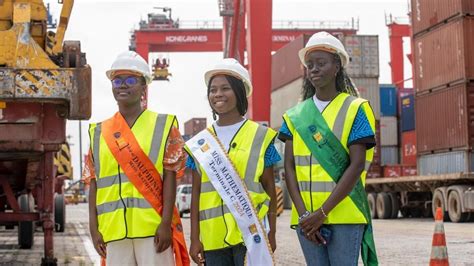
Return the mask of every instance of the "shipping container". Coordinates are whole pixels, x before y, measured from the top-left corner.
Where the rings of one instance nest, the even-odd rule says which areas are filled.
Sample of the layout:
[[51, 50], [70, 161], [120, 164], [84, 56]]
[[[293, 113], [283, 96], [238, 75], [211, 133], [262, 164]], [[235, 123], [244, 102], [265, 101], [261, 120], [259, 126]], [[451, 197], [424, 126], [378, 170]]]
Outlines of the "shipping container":
[[415, 97], [416, 113], [417, 149], [418, 154], [424, 154], [438, 151], [463, 148], [467, 150], [473, 147], [474, 133], [474, 83], [456, 85], [451, 88], [434, 92], [426, 95]]
[[400, 165], [385, 165], [383, 168], [383, 177], [398, 177], [402, 176], [402, 166]]
[[345, 36], [343, 41], [345, 48], [348, 53], [350, 57], [350, 62], [346, 70], [348, 74], [352, 77], [379, 77], [379, 53], [378, 36], [356, 35], [354, 36]]
[[416, 165], [402, 165], [402, 176], [416, 176], [417, 174], [417, 169]]
[[413, 93], [412, 95], [405, 96], [400, 99], [401, 105], [401, 117], [400, 121], [401, 127], [401, 131], [403, 132], [415, 130], [415, 101]]
[[474, 1], [470, 0], [411, 0], [411, 18], [413, 34], [416, 35], [425, 31], [432, 27], [444, 22], [449, 19], [457, 16], [467, 14], [474, 15]]
[[471, 172], [474, 170], [473, 165], [473, 153], [466, 151], [453, 151], [451, 152], [430, 154], [418, 156], [418, 162], [417, 160], [418, 172], [421, 175], [431, 175], [452, 173], [463, 172]]
[[391, 84], [381, 84], [380, 87], [380, 115], [383, 116], [397, 116], [397, 90], [395, 86]]
[[302, 86], [303, 82], [303, 78], [301, 77], [281, 87], [276, 90], [272, 91], [271, 96], [271, 103], [270, 126], [275, 129], [278, 129], [281, 125], [283, 121], [282, 117], [284, 113], [289, 109], [294, 106], [298, 103], [301, 97]]
[[381, 117], [380, 120], [381, 142], [381, 146], [397, 146], [398, 144], [398, 121], [397, 117]]
[[394, 165], [399, 164], [399, 150], [398, 146], [382, 146], [381, 149], [381, 164], [382, 166], [389, 165]]
[[[365, 78], [378, 78], [379, 74], [379, 57], [378, 36], [356, 35], [358, 36], [348, 36], [342, 37], [343, 42], [350, 57], [350, 62], [346, 70], [349, 75], [354, 78], [360, 77]], [[303, 48], [311, 36], [306, 34], [298, 36], [294, 41], [287, 44], [277, 51], [272, 56], [272, 92], [297, 79], [304, 76], [304, 67], [301, 63], [298, 56], [298, 51]]]
[[379, 87], [378, 78], [352, 78], [352, 79], [356, 86], [360, 94], [360, 97], [368, 100], [373, 111], [376, 119], [380, 119], [380, 92]]
[[[375, 135], [376, 145], [374, 148], [374, 153], [372, 162], [380, 165], [381, 161], [381, 151], [380, 132], [380, 124], [379, 120], [376, 120], [375, 123]], [[381, 172], [380, 170], [379, 172]]]
[[462, 17], [414, 39], [415, 84], [417, 93], [425, 92], [437, 88], [442, 88], [449, 84], [453, 84], [471, 79], [474, 79], [474, 43], [474, 17]]
[[303, 34], [305, 35], [301, 35], [291, 42], [287, 44], [275, 52], [272, 56], [272, 86], [271, 84], [272, 91], [276, 90], [293, 81], [302, 77], [304, 73], [304, 66], [302, 65], [298, 56], [298, 51], [304, 47], [311, 35], [307, 35]]
[[382, 177], [382, 167], [378, 164], [373, 162], [370, 167], [368, 172], [366, 178], [378, 178]]
[[406, 88], [402, 89], [398, 89], [397, 94], [398, 92], [398, 104], [397, 108], [398, 112], [398, 115], [401, 116], [401, 103], [400, 99], [403, 97], [410, 95], [414, 95], [414, 89], [412, 88]]
[[401, 133], [401, 162], [402, 164], [411, 165], [416, 165], [417, 152], [416, 145], [416, 131], [410, 131], [406, 132]]
[[207, 127], [207, 123], [206, 118], [192, 118], [184, 123], [185, 136], [186, 135], [193, 136], [195, 135], [206, 128]]

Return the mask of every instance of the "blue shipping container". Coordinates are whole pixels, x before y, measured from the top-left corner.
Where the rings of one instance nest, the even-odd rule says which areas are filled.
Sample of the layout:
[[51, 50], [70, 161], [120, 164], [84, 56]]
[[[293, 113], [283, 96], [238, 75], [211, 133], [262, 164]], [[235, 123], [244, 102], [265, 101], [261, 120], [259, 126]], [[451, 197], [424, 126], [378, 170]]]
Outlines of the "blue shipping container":
[[414, 108], [415, 102], [414, 95], [412, 94], [413, 95], [409, 95], [401, 97], [400, 102], [401, 100], [401, 128], [402, 132], [410, 131], [415, 130], [415, 106]]
[[397, 116], [397, 91], [395, 86], [390, 84], [382, 84], [380, 87], [380, 101], [381, 109], [380, 107], [381, 116]]

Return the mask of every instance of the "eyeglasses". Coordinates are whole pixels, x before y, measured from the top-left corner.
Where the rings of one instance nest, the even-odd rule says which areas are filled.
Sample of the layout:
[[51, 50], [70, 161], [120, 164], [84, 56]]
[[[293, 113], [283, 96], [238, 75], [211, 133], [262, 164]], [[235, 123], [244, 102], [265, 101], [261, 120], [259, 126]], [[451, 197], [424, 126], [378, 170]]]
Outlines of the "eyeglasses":
[[136, 85], [139, 84], [139, 78], [132, 76], [131, 76], [124, 79], [116, 78], [112, 80], [112, 84], [113, 88], [118, 88], [120, 87], [124, 84], [124, 82], [127, 87], [131, 87]]

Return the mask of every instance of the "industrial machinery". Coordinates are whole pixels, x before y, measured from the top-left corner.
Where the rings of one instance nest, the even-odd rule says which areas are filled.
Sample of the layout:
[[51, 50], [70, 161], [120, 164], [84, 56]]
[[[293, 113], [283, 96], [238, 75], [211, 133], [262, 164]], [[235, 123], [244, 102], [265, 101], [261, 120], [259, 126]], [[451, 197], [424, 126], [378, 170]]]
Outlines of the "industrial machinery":
[[18, 243], [21, 248], [31, 248], [34, 241], [35, 224], [41, 224], [44, 234], [44, 254], [42, 265], [57, 265], [53, 249], [53, 230], [64, 231], [64, 198], [62, 194], [62, 186], [55, 187], [63, 177], [57, 178], [57, 168], [54, 163], [55, 156], [65, 142], [66, 119], [79, 120], [91, 118], [91, 69], [86, 63], [85, 54], [81, 52], [80, 41], [63, 41], [73, 6], [73, 0], [63, 0], [61, 14], [56, 32], [48, 31], [48, 19], [47, 10], [42, 0], [0, 0], [0, 224], [9, 226], [18, 225]]

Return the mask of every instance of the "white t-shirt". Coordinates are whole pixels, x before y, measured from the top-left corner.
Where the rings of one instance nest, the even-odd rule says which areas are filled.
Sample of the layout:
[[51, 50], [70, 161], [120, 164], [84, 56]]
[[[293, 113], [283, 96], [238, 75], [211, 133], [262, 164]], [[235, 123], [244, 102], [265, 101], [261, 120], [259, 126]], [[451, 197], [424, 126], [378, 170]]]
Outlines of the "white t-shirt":
[[231, 141], [237, 132], [246, 120], [245, 118], [244, 120], [236, 123], [232, 125], [224, 126], [218, 126], [216, 122], [212, 123], [215, 130], [217, 136], [220, 141], [223, 145], [226, 150], [229, 150], [230, 144]]
[[316, 106], [321, 113], [322, 113], [322, 112], [327, 106], [330, 102], [331, 101], [322, 101], [317, 98], [315, 94], [313, 97], [313, 100]]

